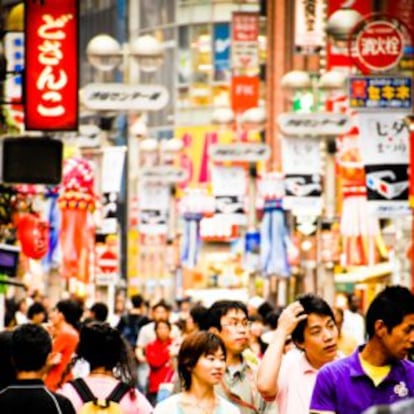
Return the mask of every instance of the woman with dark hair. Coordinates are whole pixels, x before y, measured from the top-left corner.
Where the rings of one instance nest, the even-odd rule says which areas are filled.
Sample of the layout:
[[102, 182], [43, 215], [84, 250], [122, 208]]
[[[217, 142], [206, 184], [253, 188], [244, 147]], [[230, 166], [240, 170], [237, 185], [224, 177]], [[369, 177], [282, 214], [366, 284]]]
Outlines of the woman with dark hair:
[[178, 369], [180, 377], [183, 383], [183, 392], [172, 396], [161, 402], [155, 408], [154, 414], [240, 414], [240, 410], [215, 392], [214, 387], [221, 382], [225, 369], [226, 352], [224, 344], [219, 337], [209, 332], [201, 331], [189, 335], [185, 338], [181, 345], [178, 356]]
[[[82, 326], [80, 333], [80, 340], [76, 351], [77, 359], [82, 359], [88, 362], [90, 367], [89, 375], [83, 378], [83, 382], [96, 398], [104, 400], [118, 387], [121, 382], [125, 384], [124, 388], [128, 388], [128, 392], [123, 395], [119, 402], [124, 414], [152, 414], [152, 407], [146, 398], [136, 388], [136, 369], [132, 351], [129, 346], [116, 329], [112, 328], [109, 324], [100, 322], [93, 322]], [[72, 382], [65, 384], [58, 392], [69, 398], [77, 412], [84, 403], [79, 393]]]

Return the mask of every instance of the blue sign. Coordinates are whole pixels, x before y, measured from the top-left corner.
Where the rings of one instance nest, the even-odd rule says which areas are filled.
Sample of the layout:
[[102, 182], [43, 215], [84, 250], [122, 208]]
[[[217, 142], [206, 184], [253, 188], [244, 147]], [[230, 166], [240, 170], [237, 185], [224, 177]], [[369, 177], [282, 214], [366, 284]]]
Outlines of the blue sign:
[[358, 76], [349, 78], [349, 95], [350, 107], [358, 110], [381, 109], [395, 109], [399, 110], [404, 109], [410, 110], [412, 106], [412, 81], [411, 77], [392, 77], [384, 76], [380, 77], [374, 76]]
[[218, 23], [214, 25], [214, 81], [223, 81], [230, 80], [230, 47], [231, 43], [230, 34], [230, 27], [228, 23]]

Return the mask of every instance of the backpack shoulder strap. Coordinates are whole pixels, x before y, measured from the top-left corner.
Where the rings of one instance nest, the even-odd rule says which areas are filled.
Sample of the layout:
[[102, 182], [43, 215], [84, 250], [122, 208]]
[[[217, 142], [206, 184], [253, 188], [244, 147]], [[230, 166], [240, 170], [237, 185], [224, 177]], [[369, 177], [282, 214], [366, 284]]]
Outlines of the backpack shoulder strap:
[[115, 387], [109, 395], [108, 394], [107, 400], [119, 403], [122, 398], [123, 398], [125, 394], [131, 390], [131, 387], [127, 384], [123, 382], [120, 381]]
[[95, 401], [97, 399], [96, 398], [86, 383], [82, 378], [78, 378], [70, 382], [71, 384], [75, 389], [81, 398], [84, 403], [91, 401]]

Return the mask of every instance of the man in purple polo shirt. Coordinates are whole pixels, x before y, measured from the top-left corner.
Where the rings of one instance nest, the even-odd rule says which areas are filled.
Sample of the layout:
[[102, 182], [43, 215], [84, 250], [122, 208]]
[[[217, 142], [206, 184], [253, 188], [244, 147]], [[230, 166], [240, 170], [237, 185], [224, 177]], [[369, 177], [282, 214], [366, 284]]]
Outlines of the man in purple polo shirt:
[[390, 404], [407, 398], [414, 397], [414, 364], [406, 359], [408, 353], [414, 345], [414, 296], [406, 287], [394, 286], [386, 288], [375, 297], [368, 310], [366, 317], [366, 325], [368, 337], [368, 342], [357, 349], [355, 353], [348, 357], [325, 365], [318, 373], [310, 406], [310, 413], [359, 414], [371, 406], [383, 404]]

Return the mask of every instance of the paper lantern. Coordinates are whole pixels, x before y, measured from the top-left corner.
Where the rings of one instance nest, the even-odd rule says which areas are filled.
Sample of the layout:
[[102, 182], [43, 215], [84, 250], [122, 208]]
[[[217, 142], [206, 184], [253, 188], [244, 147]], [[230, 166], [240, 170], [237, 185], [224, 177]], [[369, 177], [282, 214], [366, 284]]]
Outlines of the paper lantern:
[[21, 249], [26, 256], [33, 259], [40, 259], [45, 256], [48, 250], [49, 230], [48, 223], [35, 214], [26, 214], [21, 216], [18, 223], [18, 237], [21, 244]]

